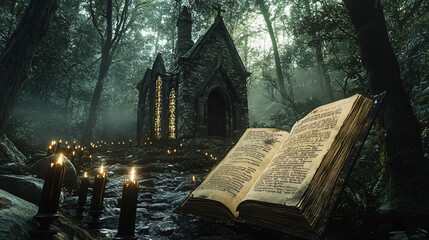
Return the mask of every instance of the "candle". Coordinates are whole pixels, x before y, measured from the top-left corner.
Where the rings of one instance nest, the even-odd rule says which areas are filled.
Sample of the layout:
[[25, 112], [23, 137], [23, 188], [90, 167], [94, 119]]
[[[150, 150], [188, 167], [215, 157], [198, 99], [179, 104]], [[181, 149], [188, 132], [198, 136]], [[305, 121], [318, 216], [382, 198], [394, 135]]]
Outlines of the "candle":
[[138, 182], [135, 178], [135, 171], [133, 166], [130, 173], [130, 178], [124, 180], [122, 198], [120, 214], [118, 228], [118, 233], [114, 239], [132, 239], [135, 235], [135, 224], [137, 203], [138, 189]]
[[82, 206], [82, 211], [85, 204], [86, 204], [87, 198], [88, 189], [89, 183], [89, 178], [87, 172], [84, 172], [84, 175], [82, 179], [79, 191], [78, 199], [78, 203], [81, 208]]
[[75, 153], [76, 153], [73, 149], [72, 154], [72, 156], [71, 161], [74, 162]]
[[62, 141], [61, 138], [58, 142], [57, 146], [56, 147], [55, 153], [59, 153], [61, 149], [61, 145]]
[[47, 153], [47, 155], [48, 157], [51, 153], [52, 149], [52, 145], [49, 145]]
[[106, 181], [106, 174], [103, 169], [103, 165], [101, 165], [99, 174], [96, 175], [94, 179], [93, 192], [91, 202], [90, 211], [102, 211], [103, 209], [103, 205], [104, 193]]
[[65, 169], [65, 165], [63, 160], [63, 156], [61, 153], [57, 161], [49, 165], [45, 180], [43, 187], [41, 199], [39, 205], [38, 214], [56, 214], [58, 207], [61, 190], [62, 183], [64, 178]]

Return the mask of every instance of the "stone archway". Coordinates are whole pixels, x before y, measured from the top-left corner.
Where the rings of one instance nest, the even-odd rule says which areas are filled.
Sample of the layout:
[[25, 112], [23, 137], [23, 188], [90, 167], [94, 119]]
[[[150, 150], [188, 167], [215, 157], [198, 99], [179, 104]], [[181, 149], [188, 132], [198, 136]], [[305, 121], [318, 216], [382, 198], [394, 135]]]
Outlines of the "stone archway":
[[221, 137], [227, 136], [226, 122], [227, 108], [227, 103], [222, 93], [218, 90], [214, 90], [208, 95], [207, 104], [207, 134], [210, 136], [223, 136]]

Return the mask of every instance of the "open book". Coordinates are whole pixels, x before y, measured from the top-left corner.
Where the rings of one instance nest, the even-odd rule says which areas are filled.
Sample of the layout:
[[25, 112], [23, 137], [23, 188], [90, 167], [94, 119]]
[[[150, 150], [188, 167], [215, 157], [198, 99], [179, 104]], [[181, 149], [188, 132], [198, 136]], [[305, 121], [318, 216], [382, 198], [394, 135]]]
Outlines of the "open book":
[[324, 229], [326, 221], [342, 189], [344, 182], [353, 166], [365, 138], [373, 121], [377, 108], [373, 101], [360, 95], [354, 96], [319, 107], [315, 109], [302, 119], [295, 123], [290, 133], [278, 129], [262, 128], [248, 128], [238, 142], [218, 165], [207, 175], [205, 179], [185, 200], [179, 207], [177, 211], [221, 219], [255, 223], [260, 223], [301, 237], [312, 238], [319, 235]]

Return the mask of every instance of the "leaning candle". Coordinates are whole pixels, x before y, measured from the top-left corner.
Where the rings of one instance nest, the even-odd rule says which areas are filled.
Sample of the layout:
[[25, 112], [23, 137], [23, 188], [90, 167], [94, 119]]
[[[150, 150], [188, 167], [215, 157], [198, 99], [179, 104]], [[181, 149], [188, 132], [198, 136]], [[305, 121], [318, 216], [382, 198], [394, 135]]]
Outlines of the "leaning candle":
[[103, 209], [103, 205], [104, 193], [106, 181], [106, 174], [103, 169], [103, 165], [101, 165], [99, 174], [96, 175], [94, 179], [93, 192], [91, 202], [90, 211], [102, 211]]
[[119, 221], [118, 229], [118, 233], [115, 239], [133, 239], [135, 236], [135, 224], [137, 203], [138, 187], [138, 182], [135, 178], [135, 171], [133, 166], [130, 175], [130, 179], [124, 179], [121, 207]]
[[43, 187], [41, 199], [39, 205], [38, 214], [55, 214], [58, 209], [59, 199], [61, 191], [61, 188], [64, 177], [65, 169], [65, 165], [63, 161], [63, 155], [61, 154], [56, 162], [49, 165], [47, 173]]

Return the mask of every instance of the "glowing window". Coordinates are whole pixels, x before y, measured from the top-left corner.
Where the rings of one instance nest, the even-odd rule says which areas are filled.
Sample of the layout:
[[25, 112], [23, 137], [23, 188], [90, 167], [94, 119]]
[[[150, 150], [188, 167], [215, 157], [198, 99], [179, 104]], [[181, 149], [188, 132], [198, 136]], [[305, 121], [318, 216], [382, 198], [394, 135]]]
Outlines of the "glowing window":
[[155, 137], [156, 139], [160, 139], [161, 137], [161, 123], [162, 103], [162, 80], [161, 76], [158, 76], [157, 80], [156, 78], [156, 87], [155, 106]]
[[176, 96], [174, 88], [170, 91], [169, 98], [169, 139], [175, 139], [176, 137], [176, 133], [175, 118], [176, 100]]

